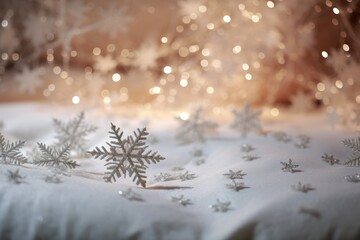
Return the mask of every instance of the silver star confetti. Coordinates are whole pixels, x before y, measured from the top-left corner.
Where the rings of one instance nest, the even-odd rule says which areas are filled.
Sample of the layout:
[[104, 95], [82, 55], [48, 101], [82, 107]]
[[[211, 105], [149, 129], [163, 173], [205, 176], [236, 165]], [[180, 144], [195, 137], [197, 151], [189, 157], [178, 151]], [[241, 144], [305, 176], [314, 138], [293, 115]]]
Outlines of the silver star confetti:
[[335, 158], [332, 154], [328, 155], [327, 153], [323, 153], [325, 154], [320, 158], [324, 159], [322, 160], [330, 164], [331, 165], [340, 164], [340, 160]]
[[181, 181], [185, 181], [194, 179], [195, 177], [196, 179], [196, 175], [188, 172], [187, 170], [186, 172], [180, 175], [179, 178]]
[[233, 179], [231, 184], [226, 184], [226, 187], [233, 190], [238, 192], [239, 191], [246, 188], [249, 188], [245, 186], [245, 183], [241, 182], [237, 182], [234, 180]]
[[228, 212], [226, 211], [230, 210], [231, 201], [230, 203], [230, 201], [226, 202], [222, 202], [218, 199], [217, 198], [217, 203], [212, 205], [209, 205], [209, 208], [214, 210], [216, 212]]
[[284, 172], [289, 172], [294, 173], [298, 171], [300, 171], [295, 169], [299, 167], [299, 165], [293, 163], [291, 159], [290, 158], [288, 163], [284, 162], [279, 162], [284, 166], [281, 168], [283, 171]]
[[228, 178], [232, 180], [235, 179], [243, 179], [243, 176], [247, 175], [244, 173], [242, 173], [242, 170], [236, 171], [229, 170], [229, 172], [222, 175], [229, 177]]
[[141, 195], [134, 192], [133, 192], [131, 188], [129, 188], [125, 191], [120, 190], [119, 192], [118, 192], [120, 196], [121, 196], [130, 201], [144, 201], [144, 200]]
[[19, 169], [18, 169], [14, 171], [12, 171], [8, 170], [8, 181], [14, 183], [14, 184], [18, 184], [25, 183], [24, 178], [25, 180], [25, 177], [21, 175], [20, 176]]
[[297, 185], [291, 185], [291, 188], [295, 191], [306, 193], [310, 191], [315, 190], [310, 184], [303, 184], [300, 182], [299, 181]]
[[346, 180], [349, 182], [357, 183], [360, 182], [360, 174], [356, 174], [354, 175], [350, 175], [345, 177], [345, 181]]
[[192, 203], [190, 199], [186, 199], [182, 194], [180, 197], [172, 197], [172, 201], [175, 202], [176, 202], [182, 205], [183, 206], [192, 205]]

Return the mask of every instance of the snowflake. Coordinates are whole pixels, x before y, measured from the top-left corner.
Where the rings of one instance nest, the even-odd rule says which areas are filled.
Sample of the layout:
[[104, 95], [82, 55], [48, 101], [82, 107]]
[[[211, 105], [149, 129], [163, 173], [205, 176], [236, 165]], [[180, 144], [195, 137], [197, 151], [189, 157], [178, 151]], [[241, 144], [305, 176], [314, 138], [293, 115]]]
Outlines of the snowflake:
[[345, 181], [346, 180], [349, 182], [357, 183], [360, 182], [360, 174], [356, 174], [354, 175], [350, 175], [345, 177]]
[[226, 184], [226, 187], [233, 190], [237, 192], [243, 189], [247, 188], [249, 188], [245, 186], [245, 183], [241, 182], [237, 182], [233, 179], [231, 184]]
[[232, 180], [237, 179], [243, 179], [243, 176], [247, 175], [244, 173], [242, 173], [242, 170], [235, 171], [229, 170], [229, 173], [226, 173], [222, 175], [229, 177], [228, 178]]
[[101, 72], [99, 73], [105, 74], [112, 70], [116, 67], [117, 63], [112, 57], [113, 56], [108, 55], [104, 56], [98, 55], [100, 56], [95, 56], [94, 59], [95, 60], [94, 67], [95, 70]]
[[97, 127], [84, 122], [84, 114], [82, 111], [77, 117], [65, 123], [58, 119], [54, 119], [53, 122], [56, 129], [57, 134], [56, 138], [58, 139], [58, 145], [69, 145], [71, 150], [75, 151], [80, 155], [86, 154], [86, 150], [87, 144], [86, 137], [97, 130]]
[[62, 183], [62, 181], [60, 177], [56, 174], [51, 175], [45, 176], [44, 181], [48, 183], [52, 183], [57, 184]]
[[25, 183], [24, 179], [25, 177], [20, 175], [19, 170], [18, 168], [15, 172], [8, 170], [8, 181], [14, 183], [14, 184], [18, 184]]
[[180, 197], [172, 197], [172, 201], [175, 202], [179, 203], [180, 204], [185, 207], [185, 206], [190, 205], [192, 204], [190, 199], [185, 198], [182, 194]]
[[65, 146], [60, 149], [56, 149], [55, 147], [49, 147], [42, 143], [38, 143], [39, 150], [43, 153], [38, 158], [34, 159], [34, 163], [35, 165], [51, 167], [64, 167], [69, 168], [71, 169], [76, 167], [79, 166], [77, 163], [69, 158], [70, 147], [69, 145]]
[[0, 161], [5, 164], [10, 163], [18, 164], [18, 165], [26, 163], [27, 161], [26, 157], [24, 157], [20, 151], [20, 149], [24, 146], [25, 142], [26, 141], [17, 141], [13, 143], [8, 142], [10, 141], [5, 141], [5, 139], [1, 133], [0, 134]]
[[313, 100], [313, 96], [309, 94], [304, 93], [303, 91], [299, 91], [294, 95], [290, 97], [291, 101], [291, 108], [296, 111], [305, 112], [312, 110], [314, 107]]
[[143, 44], [142, 44], [140, 48], [134, 52], [135, 56], [135, 58], [133, 62], [133, 65], [140, 68], [140, 70], [144, 71], [155, 67], [156, 65], [156, 61], [159, 57], [160, 56], [160, 52], [157, 45], [154, 42], [150, 41]]
[[340, 164], [340, 160], [335, 158], [332, 154], [328, 155], [327, 153], [323, 153], [325, 154], [320, 158], [324, 159], [322, 160], [330, 164], [331, 165]]
[[221, 202], [221, 201], [217, 199], [217, 200], [216, 204], [210, 205], [209, 204], [209, 208], [214, 210], [216, 212], [226, 212], [231, 209], [230, 208], [231, 203], [230, 201], [226, 202]]
[[187, 170], [186, 172], [180, 175], [179, 178], [181, 181], [185, 181], [194, 179], [195, 177], [196, 179], [196, 175], [188, 172]]
[[205, 140], [204, 136], [206, 132], [215, 129], [217, 126], [217, 124], [210, 121], [205, 120], [201, 115], [202, 109], [198, 108], [192, 116], [187, 120], [181, 120], [182, 124], [176, 136], [176, 138], [182, 142], [184, 144], [185, 144], [198, 141], [200, 142], [204, 142]]
[[252, 111], [250, 105], [246, 102], [244, 105], [243, 109], [240, 111], [233, 110], [233, 113], [235, 117], [234, 123], [230, 126], [233, 128], [238, 129], [241, 133], [242, 137], [246, 137], [248, 133], [252, 130], [254, 130], [261, 131], [262, 129], [259, 117], [261, 115], [261, 111], [260, 110], [256, 111]]
[[166, 173], [161, 173], [158, 175], [154, 176], [154, 180], [159, 182], [160, 181], [162, 182], [175, 180], [176, 179], [172, 174]]
[[247, 153], [248, 153], [252, 151], [256, 149], [255, 148], [248, 144], [243, 144], [241, 147], [241, 151]]
[[43, 85], [43, 81], [41, 77], [44, 73], [44, 69], [40, 67], [36, 68], [30, 70], [28, 67], [24, 67], [21, 73], [15, 75], [15, 82], [16, 80], [18, 86], [18, 90], [20, 93], [24, 93], [35, 94], [36, 90]]
[[283, 165], [282, 170], [285, 172], [289, 172], [294, 173], [298, 171], [300, 170], [296, 170], [297, 167], [298, 169], [299, 165], [293, 163], [292, 160], [293, 159], [289, 159], [288, 163], [286, 162], [279, 162]]
[[271, 133], [272, 137], [277, 141], [287, 143], [292, 141], [292, 139], [289, 135], [284, 132], [280, 131], [275, 132]]
[[300, 149], [304, 149], [309, 147], [309, 145], [311, 138], [305, 135], [301, 135], [297, 136], [297, 142], [295, 143], [295, 147], [296, 147]]
[[31, 42], [34, 47], [39, 47], [48, 41], [48, 34], [51, 34], [54, 28], [52, 19], [45, 16], [31, 14], [24, 22], [23, 20], [24, 26], [24, 36]]
[[347, 147], [351, 149], [352, 153], [352, 155], [350, 159], [343, 164], [351, 166], [356, 166], [356, 167], [360, 166], [360, 137], [357, 138], [353, 139], [347, 139], [343, 140], [343, 144]]
[[291, 185], [291, 188], [295, 191], [306, 193], [315, 189], [309, 184], [303, 184], [300, 182], [299, 181], [297, 185]]
[[121, 196], [130, 201], [140, 201], [140, 202], [144, 201], [144, 200], [141, 195], [134, 192], [133, 192], [131, 188], [129, 188], [125, 191], [120, 190], [119, 192], [118, 192], [120, 196]]
[[100, 19], [101, 26], [99, 30], [110, 35], [111, 39], [112, 38], [116, 37], [119, 33], [128, 31], [127, 30], [128, 24], [132, 22], [133, 18], [127, 14], [127, 8], [123, 7], [119, 7], [115, 5], [112, 1], [112, 3], [108, 4], [105, 8], [100, 11], [100, 15], [101, 21]]
[[156, 152], [149, 151], [145, 152], [147, 147], [145, 142], [146, 138], [149, 134], [145, 127], [141, 130], [137, 128], [137, 132], [133, 131], [135, 137], [129, 136], [124, 140], [122, 138], [123, 134], [118, 127], [111, 123], [110, 138], [114, 140], [106, 144], [111, 148], [108, 151], [104, 146], [98, 147], [89, 152], [91, 155], [106, 161], [107, 170], [106, 175], [104, 178], [107, 182], [115, 181], [122, 176], [126, 177], [127, 173], [131, 178], [133, 175], [133, 181], [135, 181], [137, 185], [141, 185], [142, 187], [146, 187], [146, 177], [145, 172], [147, 167], [146, 164], [157, 163], [164, 159], [166, 159]]

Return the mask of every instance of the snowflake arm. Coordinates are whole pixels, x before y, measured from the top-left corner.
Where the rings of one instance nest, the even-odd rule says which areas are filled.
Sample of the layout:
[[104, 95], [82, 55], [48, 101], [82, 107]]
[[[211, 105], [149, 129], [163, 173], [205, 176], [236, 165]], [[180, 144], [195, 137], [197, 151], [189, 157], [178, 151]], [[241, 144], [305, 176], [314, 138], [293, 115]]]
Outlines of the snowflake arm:
[[79, 166], [77, 163], [69, 158], [70, 146], [68, 145], [63, 147], [59, 150], [53, 147], [46, 146], [46, 145], [42, 143], [38, 143], [38, 146], [42, 154], [35, 159], [34, 162], [35, 165], [51, 167], [58, 167], [62, 165], [63, 166], [71, 169], [76, 167]]
[[17, 141], [11, 144], [8, 140], [7, 142], [1, 133], [0, 134], [0, 153], [1, 161], [4, 163], [11, 163], [19, 165], [27, 162], [26, 156], [25, 158], [20, 151], [20, 149], [24, 146], [25, 142], [26, 141]]
[[354, 166], [360, 166], [360, 137], [353, 139], [347, 139], [343, 140], [343, 144], [347, 147], [351, 149], [352, 153], [352, 154], [351, 158], [347, 161], [346, 160], [345, 165]]
[[131, 177], [133, 177], [133, 181], [138, 185], [146, 188], [146, 174], [145, 176], [147, 165], [145, 164], [157, 163], [164, 159], [166, 159], [156, 152], [149, 151], [145, 151], [148, 146], [145, 144], [146, 139], [149, 134], [145, 128], [134, 131], [134, 137], [130, 136], [123, 140], [123, 133], [120, 128], [111, 123], [111, 129], [109, 132], [111, 141], [106, 143], [111, 150], [107, 150], [103, 145], [101, 148], [97, 147], [93, 150], [89, 152], [95, 159], [99, 158], [106, 161], [105, 165], [108, 171], [105, 174], [104, 181], [110, 182], [115, 181], [122, 176], [126, 177], [127, 173]]

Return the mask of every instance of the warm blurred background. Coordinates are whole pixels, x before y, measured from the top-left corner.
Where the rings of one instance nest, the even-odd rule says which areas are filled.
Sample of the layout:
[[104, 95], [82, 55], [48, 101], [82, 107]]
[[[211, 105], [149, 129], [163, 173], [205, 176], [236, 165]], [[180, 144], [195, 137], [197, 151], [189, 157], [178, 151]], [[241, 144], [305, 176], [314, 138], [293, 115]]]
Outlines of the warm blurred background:
[[338, 116], [343, 123], [360, 122], [360, 21], [360, 0], [201, 0], [174, 1], [160, 0], [110, 0], [106, 1], [84, 0], [1, 0], [0, 7], [0, 101], [48, 101], [71, 104], [113, 107], [137, 104], [150, 106], [176, 108], [198, 103], [216, 110], [243, 104], [244, 100], [256, 105], [272, 107], [274, 115], [278, 107], [288, 107], [296, 110], [307, 111], [322, 107], [329, 114]]

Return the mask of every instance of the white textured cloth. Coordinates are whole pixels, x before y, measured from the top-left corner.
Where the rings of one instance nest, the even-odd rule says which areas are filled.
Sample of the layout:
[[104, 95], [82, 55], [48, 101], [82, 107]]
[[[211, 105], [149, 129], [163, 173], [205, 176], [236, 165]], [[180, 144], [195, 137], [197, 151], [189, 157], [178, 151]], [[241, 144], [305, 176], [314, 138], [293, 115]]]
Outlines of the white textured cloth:
[[[357, 137], [356, 133], [345, 130], [333, 130], [320, 114], [287, 117], [282, 120], [263, 123], [266, 131], [283, 131], [294, 137], [301, 133], [311, 137], [310, 147], [305, 149], [296, 148], [293, 142], [286, 143], [275, 141], [271, 134], [260, 136], [253, 134], [244, 139], [224, 125], [203, 144], [180, 146], [174, 138], [177, 123], [172, 117], [159, 119], [149, 119], [148, 131], [160, 141], [149, 146], [167, 158], [158, 164], [149, 166], [147, 173], [148, 178], [147, 189], [139, 188], [129, 179], [120, 179], [114, 183], [105, 183], [101, 178], [105, 169], [103, 161], [91, 158], [85, 159], [74, 159], [82, 166], [70, 171], [73, 175], [61, 177], [63, 182], [58, 184], [48, 183], [43, 180], [50, 172], [45, 168], [27, 164], [20, 166], [0, 164], [0, 239], [177, 239], [360, 239], [360, 183], [352, 183], [345, 181], [344, 176], [360, 173], [360, 168], [336, 165], [332, 166], [322, 161], [321, 157], [326, 151], [345, 161], [351, 152], [341, 144], [341, 139]], [[40, 104], [0, 104], [0, 121], [4, 122], [5, 127], [0, 131], [6, 139], [13, 141], [19, 139], [28, 140], [24, 152], [29, 151], [32, 143], [43, 142], [49, 145], [54, 142], [55, 132], [51, 122], [54, 117], [66, 120], [77, 115], [79, 111]], [[100, 114], [94, 110], [87, 110], [85, 120], [98, 126], [99, 130], [89, 137], [89, 150], [109, 142], [108, 133], [111, 121], [128, 134], [140, 126], [143, 119]], [[174, 167], [183, 167], [182, 174], [186, 171], [196, 174], [196, 178], [186, 181], [175, 180], [166, 182], [156, 182], [153, 177], [162, 173], [175, 173]], [[236, 192], [226, 187], [231, 181], [224, 174], [231, 170], [241, 170], [247, 174], [242, 181], [248, 188]], [[7, 173], [20, 168], [20, 174], [26, 177], [26, 183], [16, 185], [7, 181]], [[134, 192], [141, 195], [144, 201], [130, 201], [119, 195], [118, 190], [125, 190], [130, 186]], [[256, 149], [250, 153], [260, 158], [251, 161], [245, 161], [239, 147], [246, 143], [252, 145]], [[294, 173], [282, 172], [280, 161], [287, 162], [290, 158], [298, 165], [301, 171]], [[215, 212], [208, 207], [216, 203], [216, 199], [223, 201], [232, 201], [228, 212]], [[299, 183], [310, 184], [315, 189], [306, 193], [292, 191], [291, 186]], [[205, 163], [198, 165], [194, 163], [196, 159], [191, 153], [196, 147], [203, 150], [205, 157]], [[171, 199], [182, 195], [193, 203], [184, 207]]]

